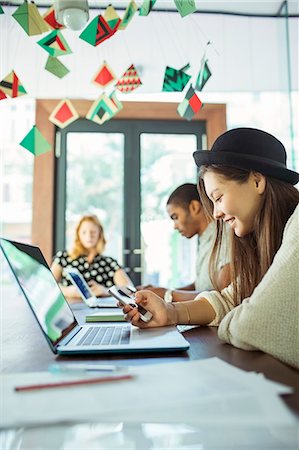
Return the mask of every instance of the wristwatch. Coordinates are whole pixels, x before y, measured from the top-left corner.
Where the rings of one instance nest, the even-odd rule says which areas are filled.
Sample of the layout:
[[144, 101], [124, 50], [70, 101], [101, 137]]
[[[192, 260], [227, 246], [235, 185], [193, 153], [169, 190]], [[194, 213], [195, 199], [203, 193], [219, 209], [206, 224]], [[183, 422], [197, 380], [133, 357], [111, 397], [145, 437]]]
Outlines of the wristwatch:
[[173, 298], [172, 296], [172, 292], [174, 291], [171, 290], [166, 290], [165, 294], [164, 295], [164, 301], [167, 303], [171, 303]]

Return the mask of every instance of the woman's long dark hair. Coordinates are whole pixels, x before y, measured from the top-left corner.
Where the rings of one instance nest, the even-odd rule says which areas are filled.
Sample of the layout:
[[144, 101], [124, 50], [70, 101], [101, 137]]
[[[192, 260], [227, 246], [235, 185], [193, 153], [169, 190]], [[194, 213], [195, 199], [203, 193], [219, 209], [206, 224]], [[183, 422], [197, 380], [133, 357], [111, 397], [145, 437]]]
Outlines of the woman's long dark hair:
[[[239, 304], [246, 298], [250, 296], [269, 268], [277, 251], [281, 245], [283, 233], [286, 224], [299, 202], [299, 191], [289, 183], [266, 177], [266, 185], [260, 208], [255, 218], [253, 232], [243, 237], [236, 236], [232, 229], [230, 234], [231, 272], [235, 305]], [[200, 170], [199, 191], [203, 205], [208, 215], [213, 219], [213, 204], [206, 194], [203, 179], [204, 173], [211, 172], [228, 180], [232, 180], [241, 184], [247, 181], [251, 172], [240, 169], [229, 167], [212, 165], [210, 166], [202, 166]], [[217, 261], [223, 236], [223, 220], [217, 220], [217, 234], [210, 262], [210, 276], [214, 286], [219, 291], [216, 280], [216, 273]]]

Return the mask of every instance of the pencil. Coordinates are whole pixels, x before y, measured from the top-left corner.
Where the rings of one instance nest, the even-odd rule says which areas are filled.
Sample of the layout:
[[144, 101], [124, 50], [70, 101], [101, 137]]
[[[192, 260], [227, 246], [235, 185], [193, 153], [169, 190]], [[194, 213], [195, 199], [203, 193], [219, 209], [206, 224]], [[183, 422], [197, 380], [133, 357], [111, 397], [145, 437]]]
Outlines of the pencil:
[[120, 375], [118, 376], [112, 376], [96, 378], [83, 379], [79, 380], [69, 381], [65, 381], [52, 383], [32, 385], [21, 386], [17, 386], [13, 389], [16, 391], [28, 391], [48, 389], [73, 386], [89, 384], [105, 383], [105, 382], [125, 380], [131, 379], [134, 377], [131, 375]]

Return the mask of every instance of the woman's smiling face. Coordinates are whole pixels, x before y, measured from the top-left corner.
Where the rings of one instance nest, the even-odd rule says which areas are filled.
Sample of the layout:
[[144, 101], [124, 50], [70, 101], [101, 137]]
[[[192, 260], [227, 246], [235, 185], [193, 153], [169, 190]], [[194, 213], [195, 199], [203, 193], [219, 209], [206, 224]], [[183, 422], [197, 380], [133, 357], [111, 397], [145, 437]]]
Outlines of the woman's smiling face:
[[262, 202], [262, 194], [264, 193], [266, 180], [264, 176], [258, 173], [251, 173], [246, 181], [241, 183], [233, 180], [229, 180], [223, 176], [211, 171], [207, 171], [203, 177], [206, 192], [208, 196], [213, 203], [213, 214], [215, 219], [222, 220], [230, 225], [236, 236], [243, 237], [253, 231], [254, 220]]

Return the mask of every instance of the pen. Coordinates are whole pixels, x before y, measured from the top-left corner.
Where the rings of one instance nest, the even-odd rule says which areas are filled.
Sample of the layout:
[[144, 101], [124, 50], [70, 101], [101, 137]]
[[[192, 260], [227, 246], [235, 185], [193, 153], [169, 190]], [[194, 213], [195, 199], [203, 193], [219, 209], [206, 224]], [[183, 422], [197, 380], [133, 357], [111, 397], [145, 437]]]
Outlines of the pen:
[[128, 380], [133, 378], [133, 375], [126, 374], [128, 375], [110, 376], [98, 378], [93, 378], [77, 380], [43, 384], [32, 385], [22, 386], [17, 386], [13, 389], [18, 392], [23, 391], [29, 391], [56, 388], [74, 386], [80, 385], [91, 384], [103, 383], [111, 381], [115, 381]]
[[48, 368], [48, 370], [52, 373], [76, 372], [83, 372], [96, 371], [111, 372], [122, 371], [128, 368], [112, 365], [87, 364], [77, 363], [73, 363], [75, 364], [51, 364]]

